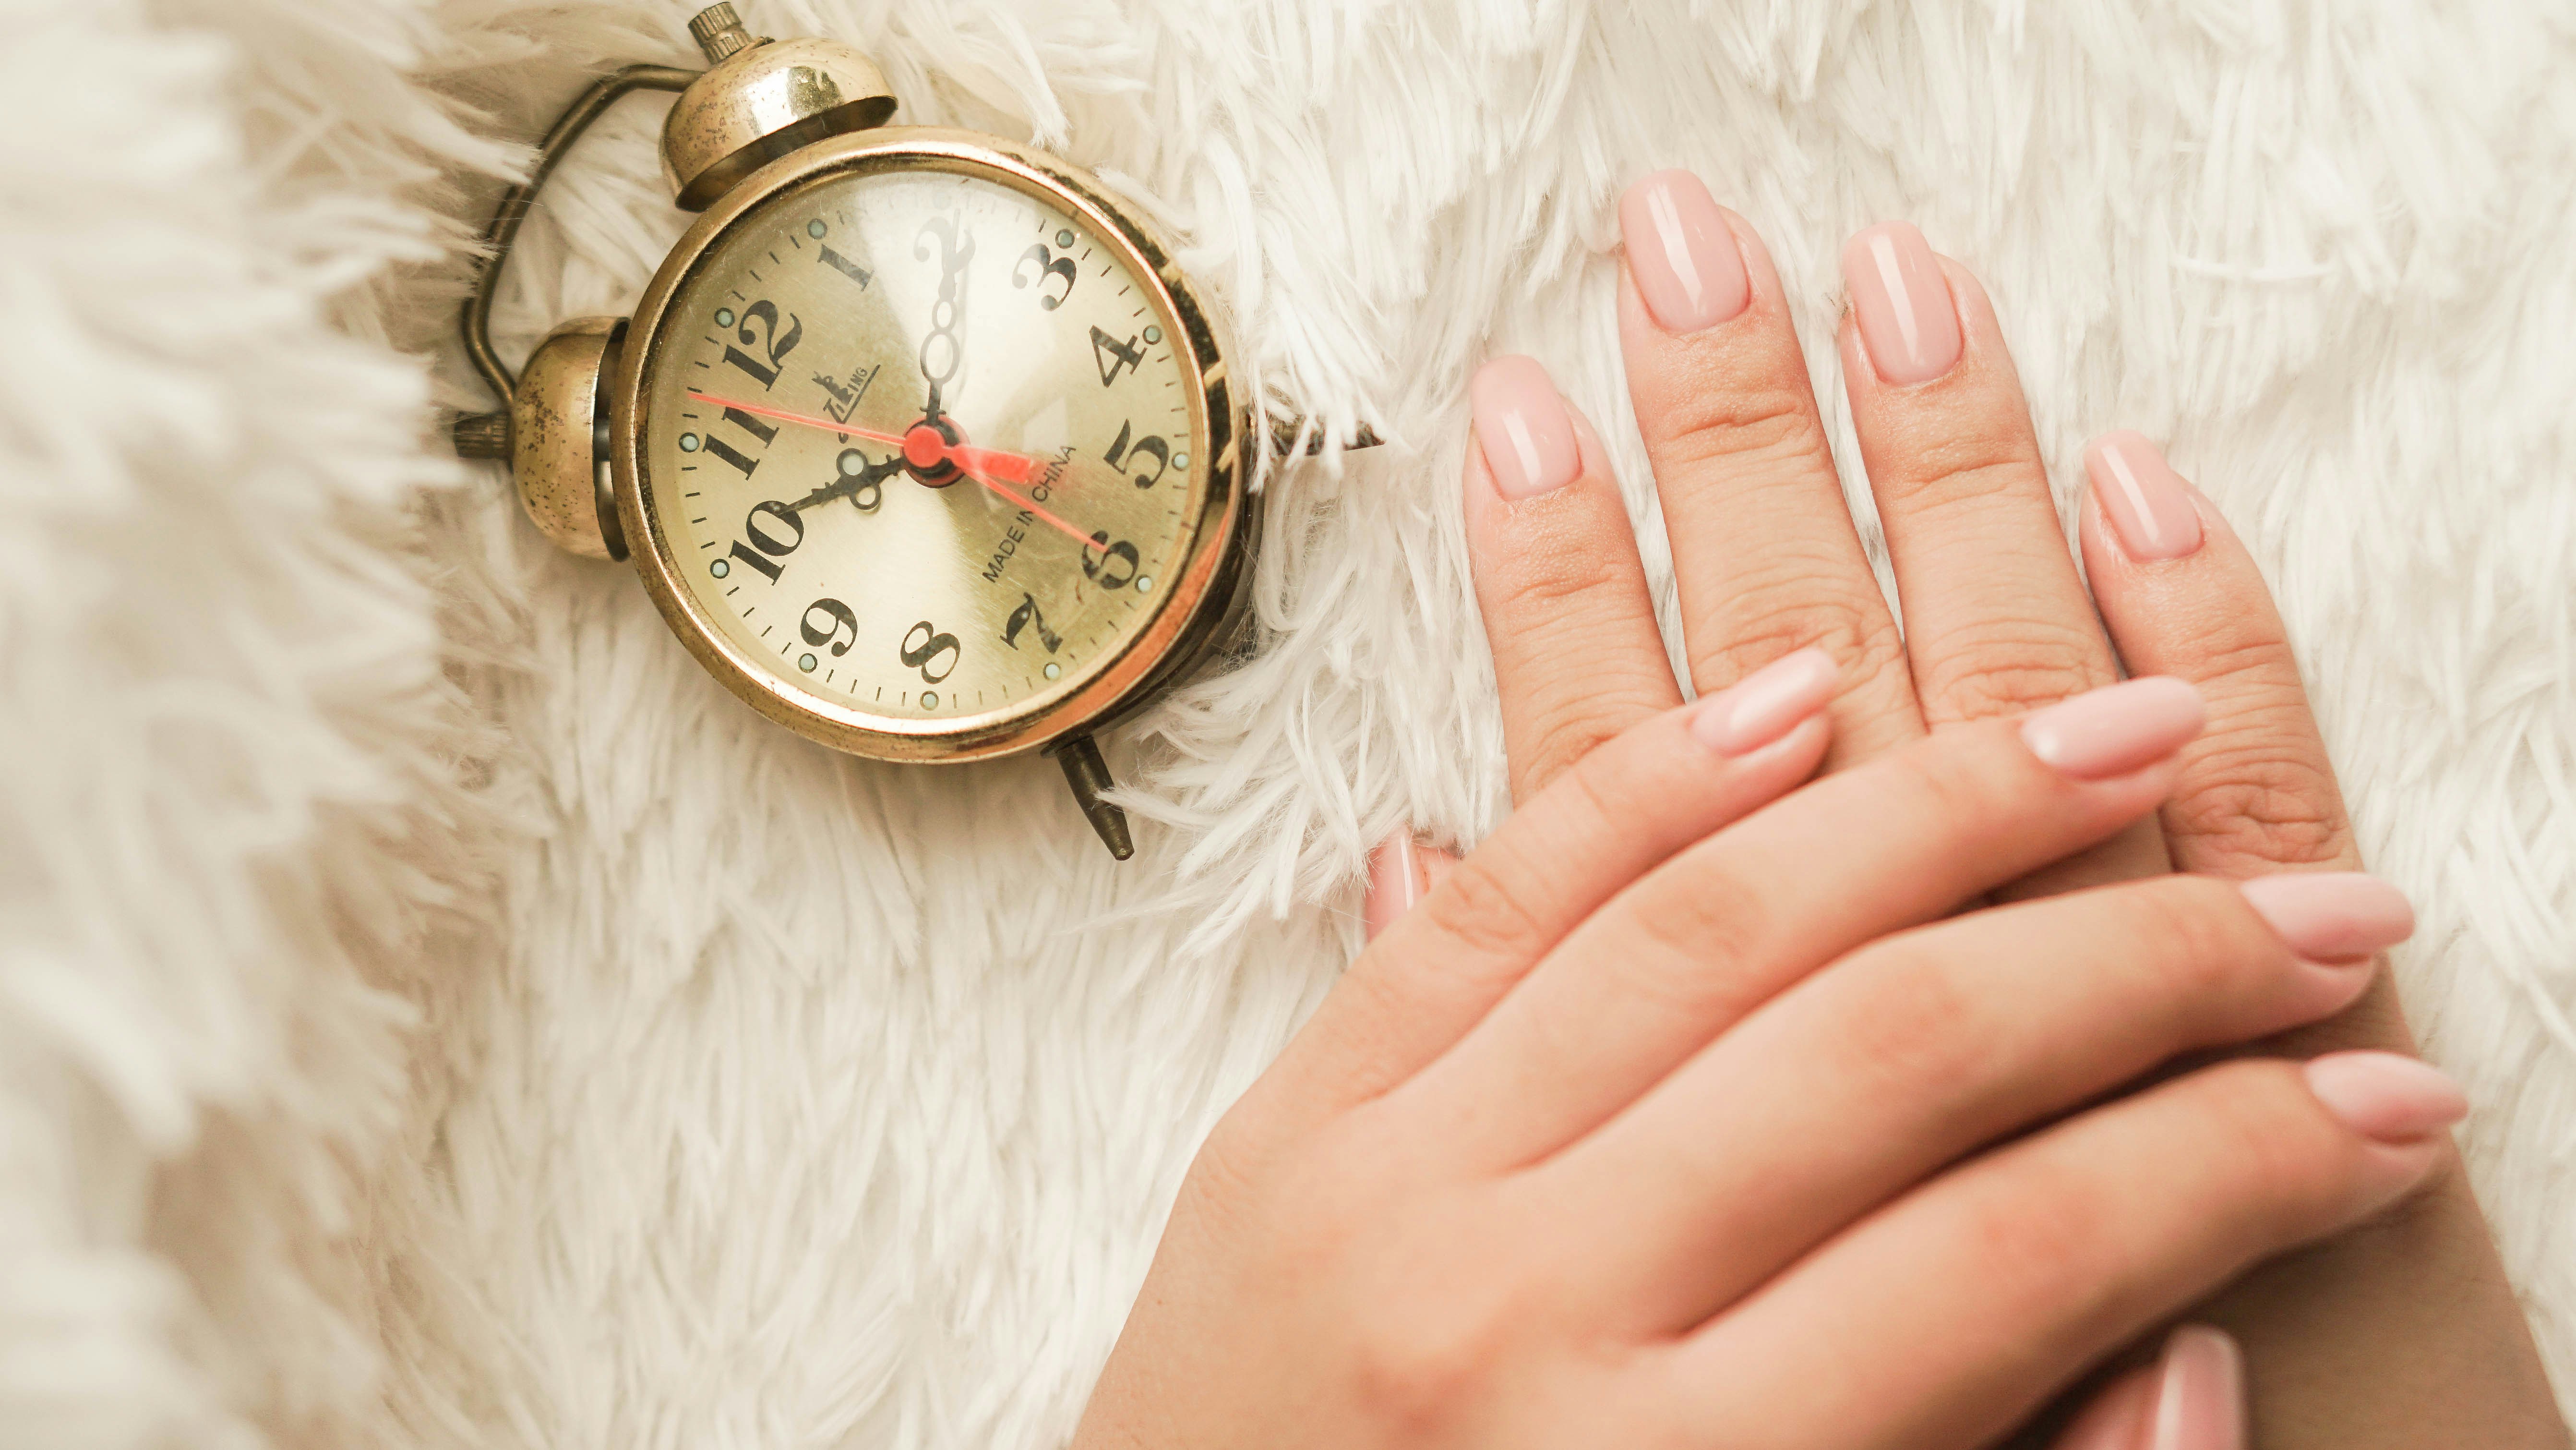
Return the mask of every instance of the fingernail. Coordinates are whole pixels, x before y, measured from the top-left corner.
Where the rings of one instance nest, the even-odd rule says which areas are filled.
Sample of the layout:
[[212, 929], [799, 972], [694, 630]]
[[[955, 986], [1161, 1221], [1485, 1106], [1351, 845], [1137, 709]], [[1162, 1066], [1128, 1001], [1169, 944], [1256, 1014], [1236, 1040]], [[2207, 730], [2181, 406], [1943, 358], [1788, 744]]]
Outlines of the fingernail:
[[1409, 912], [1430, 889], [1436, 858], [1444, 858], [1446, 854], [1420, 844], [1409, 832], [1400, 830], [1392, 834], [1370, 855], [1368, 884], [1363, 911], [1364, 937], [1370, 941]]
[[2302, 1068], [2311, 1091], [2331, 1114], [2362, 1135], [2382, 1144], [2409, 1145], [2425, 1140], [2463, 1119], [2469, 1109], [2464, 1093], [2446, 1074], [2415, 1058], [2386, 1051], [2349, 1051], [2317, 1057]]
[[2406, 895], [2392, 884], [2362, 872], [2327, 872], [2323, 873], [2281, 873], [2245, 880], [2240, 888], [2256, 910], [2298, 956], [2320, 961], [2363, 960], [2412, 936], [2416, 915]]
[[1564, 403], [1546, 370], [1531, 357], [1515, 355], [1494, 359], [1480, 369], [1470, 385], [1475, 432], [1498, 494], [1519, 501], [1572, 483], [1580, 468], [1579, 449]]
[[2029, 715], [2021, 725], [2022, 739], [2039, 760], [2078, 780], [2100, 780], [2131, 773], [2171, 754], [2199, 734], [2205, 722], [2204, 702], [2195, 687], [2180, 678], [2158, 676], [2130, 680], [2082, 694]]
[[1688, 723], [1693, 736], [1720, 755], [1730, 757], [1743, 756], [1779, 740], [1832, 699], [1840, 674], [1829, 653], [1809, 646], [1773, 662], [1703, 701]]
[[1878, 376], [1897, 386], [1923, 383], [1946, 374], [1959, 360], [1962, 342], [1955, 306], [1946, 280], [1931, 249], [1915, 226], [1893, 221], [1868, 228], [1848, 241], [1842, 259], [1848, 292], [1863, 343]]
[[1649, 313], [1665, 332], [1687, 335], [1737, 317], [1749, 302], [1749, 278], [1739, 245], [1715, 202], [1695, 174], [1674, 168], [1644, 178], [1626, 191], [1620, 205], [1621, 227], [1631, 273]]
[[2159, 1368], [2144, 1450], [2243, 1450], [2246, 1438], [2246, 1409], [2242, 1352], [2236, 1341], [2224, 1332], [2203, 1325], [2185, 1325], [2169, 1335]]
[[2146, 561], [2178, 558], [2194, 552], [2203, 542], [2203, 524], [2184, 486], [2155, 445], [2138, 433], [2120, 430], [2096, 439], [2086, 452], [2087, 473], [2102, 510], [2111, 523], [2123, 551], [2132, 559]]

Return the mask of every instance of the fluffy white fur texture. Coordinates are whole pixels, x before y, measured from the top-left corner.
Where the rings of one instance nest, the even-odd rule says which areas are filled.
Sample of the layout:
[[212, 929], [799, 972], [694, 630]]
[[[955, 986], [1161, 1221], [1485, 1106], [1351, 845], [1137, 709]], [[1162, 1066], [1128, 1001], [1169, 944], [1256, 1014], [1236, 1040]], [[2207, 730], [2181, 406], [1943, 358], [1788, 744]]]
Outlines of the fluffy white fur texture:
[[[433, 405], [486, 406], [444, 341], [467, 217], [586, 73], [626, 57], [685, 59], [678, 0], [19, 0], [0, 57], [0, 333], [10, 344], [0, 453], [0, 1444], [29, 1445], [1048, 1446], [1063, 1436], [1121, 1319], [1193, 1146], [1348, 959], [1364, 848], [1402, 822], [1470, 842], [1503, 812], [1496, 721], [1454, 504], [1467, 371], [1499, 349], [1537, 352], [1613, 438], [1661, 586], [1665, 552], [1620, 385], [1610, 306], [1616, 189], [1648, 168], [1689, 164], [1772, 241], [1830, 401], [1835, 247], [1858, 224], [1904, 215], [1989, 281], [2066, 490], [2085, 435], [2123, 424], [2163, 437], [2254, 543], [2296, 630], [2371, 858], [2424, 904], [2424, 932], [2397, 964], [2427, 1047], [2477, 1098], [2465, 1145], [2563, 1390], [2576, 1390], [2576, 614], [2570, 323], [2576, 319], [2576, 21], [2541, 0], [1540, 4], [1451, 0], [742, 0], [756, 28], [858, 39], [884, 60], [913, 120], [963, 122], [1055, 146], [1149, 204], [1232, 315], [1247, 364], [1281, 407], [1376, 423], [1393, 447], [1275, 476], [1258, 658], [1190, 688], [1111, 744], [1145, 847], [1112, 865], [1041, 762], [933, 772], [842, 760], [759, 722], [693, 668], [627, 573], [550, 554], [492, 470], [441, 458]], [[564, 315], [627, 307], [679, 226], [652, 173], [653, 101], [637, 101], [587, 143], [528, 235], [504, 313], [510, 349]]]

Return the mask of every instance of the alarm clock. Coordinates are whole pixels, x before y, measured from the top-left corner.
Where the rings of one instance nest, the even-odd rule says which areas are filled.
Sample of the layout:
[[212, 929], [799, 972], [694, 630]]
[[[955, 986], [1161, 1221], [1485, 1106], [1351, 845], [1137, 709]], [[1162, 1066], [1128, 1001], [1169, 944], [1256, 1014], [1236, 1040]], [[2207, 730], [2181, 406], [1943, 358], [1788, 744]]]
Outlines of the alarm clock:
[[[553, 543], [585, 558], [631, 562], [674, 635], [723, 686], [776, 724], [842, 752], [885, 761], [957, 764], [1041, 749], [1055, 755], [1095, 832], [1122, 861], [1133, 843], [1093, 736], [1205, 662], [1238, 634], [1259, 518], [1246, 494], [1251, 409], [1228, 375], [1225, 335], [1146, 220], [1076, 165], [987, 134], [889, 125], [897, 106], [878, 68], [854, 47], [821, 38], [758, 39], [721, 3], [690, 22], [710, 69], [629, 66], [594, 85], [548, 133], [529, 181], [505, 195], [488, 231], [489, 255], [463, 319], [468, 352], [508, 409], [457, 421], [459, 453], [508, 460], [529, 521]], [[678, 207], [701, 213], [653, 276], [631, 318], [574, 318], [553, 330], [514, 379], [492, 351], [487, 327], [500, 269], [533, 196], [580, 131], [619, 97], [642, 88], [679, 91], [661, 132], [662, 163]]]

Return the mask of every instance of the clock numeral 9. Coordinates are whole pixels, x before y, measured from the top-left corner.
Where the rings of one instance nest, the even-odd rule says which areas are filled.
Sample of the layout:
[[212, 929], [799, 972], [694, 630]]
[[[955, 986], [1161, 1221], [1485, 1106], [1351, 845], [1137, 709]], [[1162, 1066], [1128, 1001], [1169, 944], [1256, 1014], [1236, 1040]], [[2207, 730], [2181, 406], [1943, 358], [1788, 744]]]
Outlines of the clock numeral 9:
[[1139, 551], [1133, 543], [1124, 541], [1112, 542], [1106, 532], [1095, 532], [1090, 538], [1100, 551], [1096, 557], [1091, 547], [1082, 550], [1082, 566], [1086, 576], [1097, 582], [1105, 589], [1113, 591], [1125, 588], [1135, 579], [1140, 565]]
[[[763, 300], [746, 307], [737, 335], [740, 345], [765, 350], [767, 365], [731, 344], [726, 347], [726, 361], [759, 382], [765, 391], [774, 385], [783, 359], [802, 341], [801, 321], [793, 314], [787, 315], [785, 331], [780, 331], [780, 313], [773, 302]], [[752, 323], [761, 323], [761, 333], [756, 336]]]
[[1089, 329], [1101, 382], [1105, 387], [1113, 384], [1123, 370], [1139, 366], [1144, 359], [1139, 337], [1133, 335], [1122, 343], [1111, 337], [1095, 325]]
[[[853, 610], [838, 599], [822, 598], [811, 603], [800, 620], [800, 634], [807, 646], [828, 647], [829, 653], [836, 657], [844, 656], [857, 640], [857, 623]], [[816, 619], [818, 614], [824, 618], [819, 628]]]
[[[1055, 257], [1046, 243], [1034, 243], [1019, 259], [1012, 274], [1015, 287], [1027, 288], [1033, 279], [1023, 272], [1033, 260], [1039, 265], [1034, 277], [1038, 289], [1037, 304], [1044, 310], [1054, 311], [1067, 299], [1078, 278], [1078, 268], [1074, 259]], [[1046, 278], [1056, 276], [1063, 280], [1063, 290], [1052, 296], [1046, 294]]]
[[[962, 658], [962, 646], [955, 635], [938, 631], [929, 620], [917, 622], [907, 633], [898, 652], [899, 661], [907, 667], [917, 668], [926, 683], [935, 684], [942, 682], [952, 673]], [[948, 663], [934, 671], [933, 666], [944, 655]]]
[[[735, 542], [729, 555], [765, 575], [773, 583], [778, 582], [784, 569], [774, 560], [791, 554], [801, 543], [805, 526], [799, 513], [779, 501], [765, 501], [754, 506], [746, 516], [745, 530], [749, 543]], [[774, 532], [763, 524], [766, 519], [784, 528], [783, 535]]]
[[1155, 467], [1150, 475], [1140, 472], [1134, 475], [1134, 485], [1140, 489], [1153, 487], [1168, 469], [1171, 452], [1166, 440], [1158, 436], [1150, 436], [1130, 443], [1132, 424], [1123, 422], [1118, 437], [1103, 454], [1104, 461], [1113, 467], [1123, 467], [1130, 456], [1141, 457], [1149, 455], [1155, 459]]

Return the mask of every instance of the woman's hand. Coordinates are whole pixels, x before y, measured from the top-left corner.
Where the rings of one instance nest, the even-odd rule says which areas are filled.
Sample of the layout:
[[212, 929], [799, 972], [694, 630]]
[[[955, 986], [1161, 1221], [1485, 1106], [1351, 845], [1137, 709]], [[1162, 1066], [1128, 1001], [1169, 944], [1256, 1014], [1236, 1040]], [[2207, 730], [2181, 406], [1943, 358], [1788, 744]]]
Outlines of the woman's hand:
[[1581, 756], [1377, 937], [1288, 1050], [1217, 1128], [1186, 1181], [1146, 1285], [1075, 1441], [1087, 1450], [1619, 1445], [1894, 1450], [1987, 1443], [2098, 1358], [2262, 1257], [2364, 1218], [2410, 1190], [2439, 1157], [2459, 1096], [2430, 1068], [2387, 1054], [2350, 1054], [2308, 1069], [2261, 1058], [2208, 1067], [2101, 1106], [2084, 1106], [2160, 1063], [2321, 1019], [2366, 989], [2369, 955], [2407, 928], [2402, 902], [2366, 877], [2237, 885], [2177, 875], [1954, 916], [1966, 902], [2144, 821], [2167, 796], [2203, 716], [2195, 690], [2163, 678], [2100, 689], [2018, 721], [1989, 719], [1907, 744], [1779, 800], [1824, 759], [1837, 666], [1808, 649], [1693, 705], [1654, 712]]
[[[1902, 224], [1864, 231], [1844, 252], [1851, 309], [1840, 334], [1843, 377], [1906, 618], [1899, 634], [1852, 525], [1778, 278], [1758, 237], [1684, 172], [1642, 181], [1625, 199], [1620, 320], [1629, 384], [1670, 539], [1691, 685], [1715, 693], [1790, 650], [1822, 646], [1839, 666], [1830, 770], [2097, 687], [2129, 669], [2191, 680], [2209, 701], [2211, 729], [2182, 749], [2176, 790], [2157, 818], [2000, 888], [2005, 900], [2177, 869], [2237, 879], [2286, 868], [2358, 869], [2350, 827], [2278, 616], [2250, 558], [2215, 510], [2135, 434], [2110, 435], [2087, 454], [2093, 489], [2080, 527], [2090, 595], [2069, 557], [2014, 368], [1978, 282]], [[2455, 1159], [2447, 1155], [2423, 1194], [2367, 1232], [2265, 1269], [2205, 1310], [2244, 1339], [2264, 1447], [2562, 1446], [2546, 1380]], [[1465, 491], [1469, 538], [1500, 687], [1515, 798], [1528, 799], [1604, 741], [1682, 698], [1655, 625], [1629, 519], [1598, 442], [1533, 361], [1503, 358], [1480, 374]], [[2294, 1057], [2338, 1046], [2412, 1050], [2384, 977], [2353, 1010], [2274, 1044]]]

